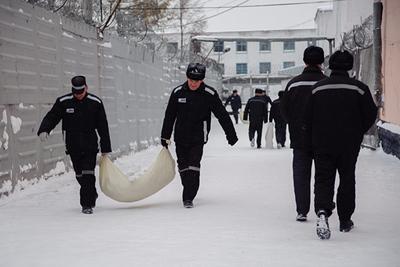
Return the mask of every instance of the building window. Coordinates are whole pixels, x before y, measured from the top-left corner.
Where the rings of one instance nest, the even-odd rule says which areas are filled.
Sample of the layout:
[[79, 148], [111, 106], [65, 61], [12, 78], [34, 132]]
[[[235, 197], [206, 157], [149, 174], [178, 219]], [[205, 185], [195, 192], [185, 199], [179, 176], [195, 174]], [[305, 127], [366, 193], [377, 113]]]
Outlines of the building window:
[[259, 65], [259, 73], [262, 74], [271, 73], [271, 63], [269, 62], [260, 62]]
[[291, 61], [287, 61], [283, 62], [283, 67], [284, 69], [287, 68], [295, 66], [295, 62]]
[[239, 52], [246, 52], [247, 50], [247, 42], [245, 41], [237, 41], [236, 44], [236, 50]]
[[167, 53], [172, 54], [173, 54], [177, 53], [178, 47], [178, 43], [176, 42], [170, 42], [168, 43], [167, 44]]
[[237, 63], [236, 66], [236, 74], [247, 74], [247, 63]]
[[260, 41], [259, 44], [259, 50], [262, 51], [271, 51], [271, 42], [269, 41]]
[[224, 48], [224, 41], [216, 41], [218, 42], [214, 42], [214, 52], [223, 52]]
[[283, 50], [286, 51], [294, 51], [295, 49], [295, 41], [291, 40], [287, 40], [289, 41], [284, 41], [283, 44]]

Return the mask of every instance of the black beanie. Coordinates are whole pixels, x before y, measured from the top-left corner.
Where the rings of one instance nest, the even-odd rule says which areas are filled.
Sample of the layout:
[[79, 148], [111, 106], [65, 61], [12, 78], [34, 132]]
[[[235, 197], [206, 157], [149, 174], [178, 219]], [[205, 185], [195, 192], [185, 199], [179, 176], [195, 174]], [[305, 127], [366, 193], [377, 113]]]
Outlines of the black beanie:
[[192, 80], [203, 80], [205, 77], [206, 70], [206, 66], [200, 63], [190, 63], [188, 66], [186, 73], [187, 77]]
[[263, 92], [263, 90], [258, 88], [256, 88], [255, 91], [256, 94], [262, 94]]
[[352, 54], [345, 50], [343, 52], [341, 51], [337, 51], [333, 54], [332, 55], [329, 60], [329, 68], [332, 70], [341, 70], [348, 71], [352, 69], [353, 67], [353, 58]]
[[323, 63], [324, 61], [324, 52], [322, 48], [317, 46], [308, 46], [304, 51], [303, 60], [305, 64], [310, 65], [318, 65]]

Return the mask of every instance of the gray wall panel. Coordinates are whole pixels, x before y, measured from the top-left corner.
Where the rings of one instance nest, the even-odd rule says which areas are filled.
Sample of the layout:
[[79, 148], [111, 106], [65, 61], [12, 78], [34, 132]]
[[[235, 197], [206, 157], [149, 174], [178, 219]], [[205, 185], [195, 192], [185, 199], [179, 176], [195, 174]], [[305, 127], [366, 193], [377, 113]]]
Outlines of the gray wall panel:
[[[65, 154], [65, 147], [60, 124], [52, 131], [47, 142], [41, 143], [36, 135], [40, 122], [53, 105], [57, 97], [70, 92], [71, 88], [70, 79], [75, 75], [85, 75], [90, 92], [102, 98], [108, 118], [114, 157], [132, 150], [144, 149], [158, 141], [165, 109], [171, 90], [185, 80], [185, 71], [176, 64], [168, 63], [140, 44], [131, 43], [125, 39], [105, 34], [103, 41], [97, 38], [95, 28], [83, 23], [70, 20], [19, 0], [2, 0], [0, 4], [0, 196], [21, 187], [21, 181], [53, 175], [56, 164], [70, 168], [69, 158]], [[210, 72], [206, 74], [210, 85], [221, 84], [217, 76]], [[65, 168], [57, 168], [61, 171]]]

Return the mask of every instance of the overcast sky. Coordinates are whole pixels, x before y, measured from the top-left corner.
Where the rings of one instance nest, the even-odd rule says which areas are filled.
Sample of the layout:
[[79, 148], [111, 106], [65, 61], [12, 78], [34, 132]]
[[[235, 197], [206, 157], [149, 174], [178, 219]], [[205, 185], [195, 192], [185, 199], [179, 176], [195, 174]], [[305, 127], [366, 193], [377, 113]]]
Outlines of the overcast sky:
[[[314, 4], [308, 4], [285, 6], [246, 7], [240, 8], [235, 8], [227, 12], [208, 19], [208, 23], [207, 32], [232, 31], [270, 30], [273, 29], [283, 29], [314, 28], [314, 19], [317, 8], [323, 6], [329, 5], [329, 3], [318, 3]], [[320, 2], [325, 0], [249, 0], [242, 5], [252, 5], [275, 4], [306, 2]], [[203, 0], [203, 7], [216, 6], [235, 6], [245, 1], [243, 0]], [[204, 9], [206, 17], [212, 16], [227, 9]]]

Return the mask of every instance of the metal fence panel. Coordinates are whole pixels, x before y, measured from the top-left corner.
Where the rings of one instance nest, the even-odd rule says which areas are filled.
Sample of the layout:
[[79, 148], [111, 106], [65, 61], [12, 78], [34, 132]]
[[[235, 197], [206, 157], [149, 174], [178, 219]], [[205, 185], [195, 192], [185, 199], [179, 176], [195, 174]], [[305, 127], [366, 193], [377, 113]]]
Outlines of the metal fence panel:
[[[34, 181], [34, 178], [46, 177], [65, 170], [69, 165], [69, 159], [65, 154], [65, 146], [60, 124], [52, 131], [47, 142], [41, 143], [36, 135], [40, 122], [53, 105], [57, 97], [70, 92], [71, 88], [70, 79], [76, 75], [85, 75], [90, 92], [99, 96], [103, 101], [108, 119], [114, 156], [133, 150], [143, 149], [154, 143], [158, 142], [166, 105], [173, 88], [185, 80], [184, 66], [166, 62], [144, 46], [133, 44], [124, 39], [106, 34], [103, 40], [98, 39], [95, 28], [84, 23], [71, 20], [19, 0], [3, 0], [0, 4], [0, 195], [9, 193], [24, 186], [25, 181]], [[207, 72], [207, 83], [215, 87], [220, 82], [215, 74]]]

